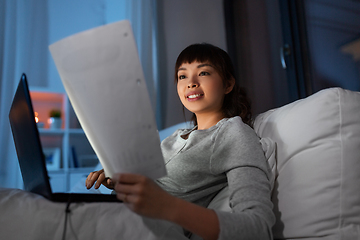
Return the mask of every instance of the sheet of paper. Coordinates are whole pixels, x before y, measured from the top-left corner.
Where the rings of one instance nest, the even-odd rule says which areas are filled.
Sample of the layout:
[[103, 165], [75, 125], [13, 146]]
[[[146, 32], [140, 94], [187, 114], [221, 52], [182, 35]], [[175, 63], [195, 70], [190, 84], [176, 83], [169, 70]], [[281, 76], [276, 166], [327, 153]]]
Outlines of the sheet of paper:
[[106, 176], [110, 177], [115, 173], [139, 173], [154, 179], [164, 176], [166, 172], [160, 146], [160, 141], [144, 77], [130, 23], [124, 20], [79, 33], [61, 40], [49, 46], [50, 51], [68, 96], [83, 129], [88, 139], [99, 159], [105, 171]]

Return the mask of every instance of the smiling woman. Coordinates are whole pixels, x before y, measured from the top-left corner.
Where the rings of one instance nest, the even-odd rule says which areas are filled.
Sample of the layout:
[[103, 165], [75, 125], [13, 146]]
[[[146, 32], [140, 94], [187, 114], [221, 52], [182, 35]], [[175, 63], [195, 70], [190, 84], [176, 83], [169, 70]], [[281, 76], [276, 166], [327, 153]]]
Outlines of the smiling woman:
[[[122, 200], [132, 211], [146, 217], [170, 221], [184, 228], [186, 235], [196, 234], [204, 239], [237, 239], [240, 235], [245, 239], [272, 239], [271, 228], [274, 222], [274, 216], [270, 199], [271, 189], [271, 173], [266, 161], [259, 139], [252, 128], [248, 124], [251, 117], [249, 105], [245, 95], [237, 95], [234, 75], [232, 75], [232, 64], [226, 52], [219, 48], [209, 44], [195, 44], [188, 47], [180, 54], [176, 64], [176, 77], [178, 96], [185, 107], [194, 113], [195, 127], [188, 129], [179, 129], [162, 141], [161, 147], [168, 175], [154, 181], [140, 174], [123, 173], [115, 174], [112, 178], [111, 186], [115, 190], [118, 199]], [[231, 212], [207, 208], [214, 197], [227, 186], [229, 186]], [[100, 183], [110, 185], [102, 170], [89, 175], [86, 181], [87, 188], [91, 188], [96, 183], [95, 188], [99, 187]], [[244, 103], [236, 108], [237, 102]]]
[[211, 64], [205, 63], [194, 62], [190, 63], [183, 63], [180, 67], [178, 71], [177, 91], [182, 104], [190, 111], [195, 114], [198, 122], [204, 122], [198, 119], [206, 119], [206, 126], [198, 125], [198, 129], [205, 129], [209, 127], [207, 125], [214, 125], [223, 118], [223, 113], [222, 108], [224, 100], [224, 96], [232, 90], [235, 83], [234, 77], [227, 81], [223, 81], [219, 74]]
[[[218, 98], [218, 103], [222, 113], [225, 117], [240, 116], [245, 123], [251, 125], [251, 112], [250, 103], [245, 91], [238, 86], [234, 78], [235, 74], [232, 62], [227, 53], [223, 50], [210, 44], [204, 43], [191, 45], [183, 50], [178, 57], [175, 67], [175, 81], [180, 99], [186, 108], [191, 107], [190, 103], [197, 100], [201, 100], [217, 96], [223, 92], [223, 97]], [[192, 122], [197, 126], [197, 115], [193, 112]], [[203, 87], [212, 89], [208, 94], [203, 92]], [[194, 95], [189, 98], [188, 95]]]

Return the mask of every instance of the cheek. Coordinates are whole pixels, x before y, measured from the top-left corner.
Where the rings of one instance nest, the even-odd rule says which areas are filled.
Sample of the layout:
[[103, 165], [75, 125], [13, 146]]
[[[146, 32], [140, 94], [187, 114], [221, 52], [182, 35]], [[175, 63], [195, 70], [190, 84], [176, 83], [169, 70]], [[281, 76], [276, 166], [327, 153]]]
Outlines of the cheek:
[[177, 83], [177, 92], [178, 96], [180, 99], [181, 101], [182, 99], [183, 93], [181, 89], [181, 87], [179, 83]]
[[219, 96], [225, 95], [225, 88], [223, 84], [221, 83], [217, 83], [213, 84], [210, 88], [211, 88], [210, 92], [211, 90], [212, 94]]

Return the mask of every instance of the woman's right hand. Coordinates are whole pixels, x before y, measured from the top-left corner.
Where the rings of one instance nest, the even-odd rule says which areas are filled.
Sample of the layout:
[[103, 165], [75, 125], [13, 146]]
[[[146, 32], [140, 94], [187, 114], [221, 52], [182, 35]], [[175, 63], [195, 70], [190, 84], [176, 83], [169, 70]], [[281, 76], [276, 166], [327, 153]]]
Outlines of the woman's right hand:
[[106, 187], [110, 189], [114, 189], [114, 185], [111, 179], [105, 177], [104, 169], [100, 169], [102, 170], [92, 172], [89, 174], [86, 180], [85, 184], [88, 190], [89, 189], [95, 184], [95, 189], [98, 189], [102, 183], [105, 187]]

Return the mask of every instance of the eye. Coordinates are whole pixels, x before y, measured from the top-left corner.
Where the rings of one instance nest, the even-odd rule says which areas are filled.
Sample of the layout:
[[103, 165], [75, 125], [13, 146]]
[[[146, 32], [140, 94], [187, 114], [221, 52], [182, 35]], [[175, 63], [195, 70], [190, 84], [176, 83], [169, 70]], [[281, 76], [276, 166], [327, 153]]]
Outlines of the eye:
[[199, 76], [206, 76], [211, 74], [208, 72], [203, 71], [201, 72], [200, 72]]
[[178, 81], [179, 80], [185, 79], [185, 75], [179, 75], [178, 77]]

